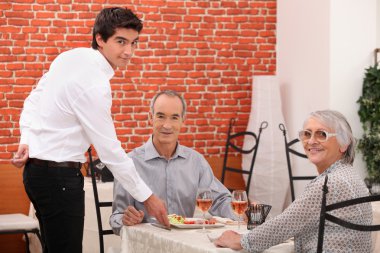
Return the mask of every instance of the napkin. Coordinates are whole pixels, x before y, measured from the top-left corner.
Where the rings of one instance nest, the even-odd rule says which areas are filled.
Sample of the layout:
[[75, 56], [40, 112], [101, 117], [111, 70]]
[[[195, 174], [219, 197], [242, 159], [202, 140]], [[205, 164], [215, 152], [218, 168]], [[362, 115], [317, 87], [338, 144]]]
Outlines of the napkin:
[[[213, 216], [213, 217], [216, 221], [216, 222], [228, 225], [238, 225], [238, 221], [235, 221], [229, 218], [224, 218], [217, 216]], [[243, 224], [243, 223], [244, 222], [240, 223]]]

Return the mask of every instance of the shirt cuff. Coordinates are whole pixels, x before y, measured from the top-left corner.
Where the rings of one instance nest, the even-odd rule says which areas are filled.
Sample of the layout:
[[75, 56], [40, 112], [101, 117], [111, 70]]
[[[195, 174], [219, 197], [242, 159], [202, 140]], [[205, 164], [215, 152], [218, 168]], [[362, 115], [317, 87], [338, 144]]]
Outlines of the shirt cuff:
[[135, 189], [133, 190], [129, 189], [127, 186], [123, 185], [124, 189], [130, 193], [133, 197], [135, 199], [140, 202], [144, 202], [146, 200], [152, 195], [152, 191], [150, 189], [145, 183], [140, 183], [142, 184], [137, 185]]

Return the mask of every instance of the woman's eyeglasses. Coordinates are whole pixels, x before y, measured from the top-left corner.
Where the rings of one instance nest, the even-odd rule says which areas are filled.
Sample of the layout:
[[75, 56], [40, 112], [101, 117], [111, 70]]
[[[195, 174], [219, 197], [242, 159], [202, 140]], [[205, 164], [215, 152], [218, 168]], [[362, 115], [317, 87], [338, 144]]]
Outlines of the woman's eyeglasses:
[[308, 130], [303, 130], [299, 132], [299, 139], [302, 141], [307, 141], [311, 139], [312, 137], [319, 142], [326, 142], [329, 138], [338, 135], [335, 133], [330, 133], [326, 131], [322, 130], [318, 130], [314, 132], [312, 132]]

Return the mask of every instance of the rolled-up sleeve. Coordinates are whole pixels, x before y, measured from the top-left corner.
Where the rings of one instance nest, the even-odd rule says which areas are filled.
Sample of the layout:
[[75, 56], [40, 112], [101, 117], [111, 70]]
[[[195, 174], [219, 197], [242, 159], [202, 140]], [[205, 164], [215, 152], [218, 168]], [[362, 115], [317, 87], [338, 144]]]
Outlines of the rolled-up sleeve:
[[141, 178], [137, 172], [132, 159], [127, 156], [126, 152], [122, 149], [121, 144], [117, 137], [111, 114], [111, 109], [112, 101], [109, 87], [105, 87], [100, 85], [94, 85], [88, 89], [77, 97], [72, 106], [76, 115], [91, 142], [92, 142], [98, 154], [101, 161], [106, 164], [120, 184], [137, 200], [143, 202], [153, 193]]

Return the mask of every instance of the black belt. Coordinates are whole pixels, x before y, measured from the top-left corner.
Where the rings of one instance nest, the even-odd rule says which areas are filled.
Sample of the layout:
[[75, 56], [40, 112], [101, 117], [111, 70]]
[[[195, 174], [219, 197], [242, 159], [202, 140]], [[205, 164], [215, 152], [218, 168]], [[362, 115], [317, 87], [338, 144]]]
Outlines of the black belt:
[[73, 168], [80, 169], [81, 167], [81, 163], [79, 162], [71, 162], [73, 161], [65, 162], [58, 162], [46, 160], [43, 160], [35, 158], [30, 158], [28, 162], [35, 165], [40, 166], [48, 167], [61, 168]]

